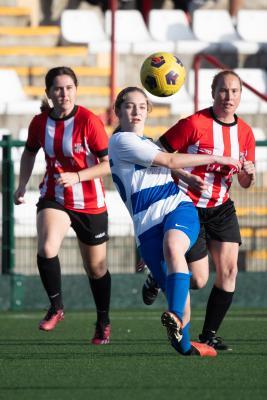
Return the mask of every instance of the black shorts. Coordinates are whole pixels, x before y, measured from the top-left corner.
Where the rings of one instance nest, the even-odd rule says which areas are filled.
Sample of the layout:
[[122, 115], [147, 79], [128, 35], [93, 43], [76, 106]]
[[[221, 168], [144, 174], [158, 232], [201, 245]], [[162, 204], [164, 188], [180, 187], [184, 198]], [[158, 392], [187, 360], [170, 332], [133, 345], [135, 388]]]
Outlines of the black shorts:
[[67, 209], [57, 202], [53, 200], [43, 199], [39, 199], [37, 206], [37, 213], [43, 209], [47, 208], [51, 208], [60, 210], [65, 212], [69, 215], [71, 222], [71, 226], [74, 230], [79, 240], [84, 243], [88, 245], [99, 245], [109, 240], [108, 231], [108, 215], [106, 211], [100, 214], [92, 214], [82, 213]]
[[211, 240], [222, 242], [232, 242], [241, 244], [241, 238], [239, 225], [233, 200], [228, 199], [224, 204], [216, 207], [204, 208], [197, 207], [200, 221], [200, 230], [197, 241], [187, 253], [186, 258], [187, 262], [197, 261], [203, 258], [208, 254], [207, 243]]

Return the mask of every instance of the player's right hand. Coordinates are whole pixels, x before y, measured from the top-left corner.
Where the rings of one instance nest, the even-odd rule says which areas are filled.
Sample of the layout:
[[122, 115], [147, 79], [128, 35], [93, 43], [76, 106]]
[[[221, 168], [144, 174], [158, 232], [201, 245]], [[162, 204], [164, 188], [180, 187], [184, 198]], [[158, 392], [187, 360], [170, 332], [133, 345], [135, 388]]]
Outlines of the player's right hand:
[[21, 190], [19, 187], [15, 192], [13, 197], [14, 201], [15, 206], [16, 205], [19, 205], [25, 203], [24, 194], [25, 194], [25, 190]]
[[190, 187], [191, 188], [198, 192], [203, 192], [201, 191], [207, 190], [208, 186], [201, 177], [192, 174], [188, 174], [186, 177], [186, 179], [182, 179], [186, 181], [186, 182]]

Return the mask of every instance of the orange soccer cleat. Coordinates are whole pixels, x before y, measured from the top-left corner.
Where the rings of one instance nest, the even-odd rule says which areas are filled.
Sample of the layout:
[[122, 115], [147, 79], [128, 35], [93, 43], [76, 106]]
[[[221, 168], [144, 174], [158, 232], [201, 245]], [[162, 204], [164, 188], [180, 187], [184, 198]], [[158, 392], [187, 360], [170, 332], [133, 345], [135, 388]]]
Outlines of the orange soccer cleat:
[[64, 318], [64, 313], [63, 309], [58, 309], [57, 311], [51, 307], [50, 307], [48, 311], [43, 320], [41, 320], [39, 324], [39, 328], [40, 330], [49, 331], [53, 330], [56, 326], [58, 322], [63, 320]]

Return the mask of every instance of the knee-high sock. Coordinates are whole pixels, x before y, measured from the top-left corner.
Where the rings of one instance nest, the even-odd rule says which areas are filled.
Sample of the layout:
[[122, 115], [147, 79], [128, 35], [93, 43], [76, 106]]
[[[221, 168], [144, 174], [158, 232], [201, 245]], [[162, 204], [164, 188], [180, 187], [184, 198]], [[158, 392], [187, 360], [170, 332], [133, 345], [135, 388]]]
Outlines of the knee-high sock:
[[232, 302], [234, 292], [227, 292], [214, 286], [213, 287], [209, 297], [206, 310], [206, 314], [202, 332], [203, 334], [206, 332], [217, 332], [230, 306]]
[[168, 305], [168, 310], [176, 314], [181, 321], [183, 317], [186, 300], [188, 295], [190, 280], [190, 275], [185, 273], [173, 273], [167, 276], [166, 290], [166, 294]]
[[96, 279], [89, 278], [90, 285], [94, 299], [97, 311], [97, 321], [105, 324], [109, 323], [109, 311], [111, 292], [111, 276], [108, 270], [107, 272], [102, 278]]
[[58, 256], [50, 258], [40, 257], [42, 256], [37, 255], [37, 263], [41, 279], [42, 282], [48, 296], [51, 304], [56, 310], [62, 308], [63, 308], [62, 300], [61, 285], [61, 275], [60, 264]]
[[178, 344], [178, 351], [184, 354], [189, 351], [191, 347], [190, 338], [190, 322], [183, 327], [183, 336], [181, 340]]

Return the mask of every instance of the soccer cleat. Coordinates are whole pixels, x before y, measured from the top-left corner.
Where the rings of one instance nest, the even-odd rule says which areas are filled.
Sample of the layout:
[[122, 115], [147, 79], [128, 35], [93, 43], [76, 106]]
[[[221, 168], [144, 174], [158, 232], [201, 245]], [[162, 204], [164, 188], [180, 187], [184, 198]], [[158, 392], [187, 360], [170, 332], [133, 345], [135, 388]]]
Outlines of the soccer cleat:
[[153, 277], [151, 273], [149, 273], [145, 282], [142, 289], [142, 295], [143, 301], [146, 305], [150, 305], [153, 304], [153, 303], [157, 297], [160, 291], [160, 288], [158, 287], [156, 282]]
[[166, 327], [167, 331], [167, 335], [169, 340], [178, 343], [181, 341], [182, 337], [182, 323], [179, 319], [175, 314], [168, 311], [166, 311], [162, 314], [161, 319], [162, 325]]
[[104, 325], [100, 323], [96, 323], [96, 327], [94, 336], [91, 341], [92, 344], [97, 345], [105, 344], [109, 344], [110, 341], [111, 325], [109, 324]]
[[53, 330], [56, 326], [58, 322], [63, 320], [64, 318], [64, 313], [63, 309], [58, 309], [56, 312], [51, 306], [48, 311], [43, 320], [41, 320], [39, 324], [39, 328], [40, 330], [49, 331]]
[[199, 339], [200, 343], [204, 343], [212, 347], [217, 350], [226, 350], [230, 351], [232, 350], [229, 346], [224, 343], [221, 337], [216, 336], [214, 332], [207, 332], [207, 333], [199, 335]]
[[180, 347], [176, 340], [172, 340], [171, 343], [172, 347], [179, 353], [184, 356], [191, 356], [210, 357], [214, 357], [218, 356], [216, 350], [212, 347], [207, 345], [207, 344], [196, 342], [190, 342], [191, 346], [191, 348], [185, 353], [182, 352]]
[[190, 354], [187, 355], [196, 355], [202, 357], [216, 357], [217, 355], [217, 351], [212, 347], [204, 343], [194, 342], [192, 340], [191, 345]]

